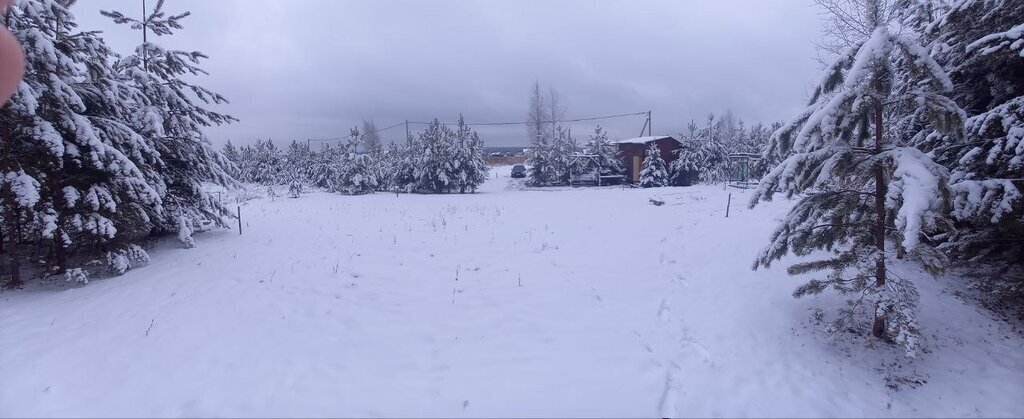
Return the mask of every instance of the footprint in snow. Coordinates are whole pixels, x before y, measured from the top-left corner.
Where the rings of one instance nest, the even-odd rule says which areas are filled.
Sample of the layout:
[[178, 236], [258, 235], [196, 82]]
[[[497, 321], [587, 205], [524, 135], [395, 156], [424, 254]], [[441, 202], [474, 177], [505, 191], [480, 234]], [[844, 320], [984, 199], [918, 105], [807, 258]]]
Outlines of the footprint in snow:
[[670, 319], [669, 315], [671, 314], [671, 310], [668, 303], [665, 299], [662, 299], [657, 313], [659, 320], [663, 323], [668, 323]]
[[672, 363], [667, 370], [664, 389], [659, 405], [659, 416], [664, 418], [679, 417], [677, 402], [680, 395], [683, 391], [679, 379], [681, 370], [677, 363]]
[[689, 330], [684, 328], [680, 342], [682, 345], [691, 349], [700, 356], [703, 362], [713, 367], [716, 365], [710, 351], [707, 348], [702, 340], [692, 335]]

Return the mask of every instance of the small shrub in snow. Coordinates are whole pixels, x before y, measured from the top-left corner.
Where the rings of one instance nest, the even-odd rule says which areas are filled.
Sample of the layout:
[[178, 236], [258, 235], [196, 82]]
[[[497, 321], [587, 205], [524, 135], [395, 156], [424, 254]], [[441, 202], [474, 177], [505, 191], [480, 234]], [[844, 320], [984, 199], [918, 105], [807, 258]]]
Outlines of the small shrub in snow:
[[179, 241], [183, 244], [185, 248], [192, 248], [196, 246], [195, 240], [192, 235], [193, 231], [184, 217], [179, 217], [179, 221], [177, 237]]
[[88, 272], [81, 268], [72, 268], [74, 269], [69, 269], [64, 272], [64, 277], [66, 282], [70, 282], [83, 284], [87, 284], [89, 281], [89, 277]]
[[107, 253], [106, 260], [108, 268], [116, 275], [120, 275], [139, 264], [148, 263], [150, 258], [147, 252], [138, 245], [130, 244], [123, 248], [116, 250]]

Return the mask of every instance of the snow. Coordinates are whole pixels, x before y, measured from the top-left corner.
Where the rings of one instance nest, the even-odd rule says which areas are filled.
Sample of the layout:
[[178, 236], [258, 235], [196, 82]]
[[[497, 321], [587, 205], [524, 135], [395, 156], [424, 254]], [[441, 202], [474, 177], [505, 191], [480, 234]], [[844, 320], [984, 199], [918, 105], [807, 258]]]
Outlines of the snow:
[[903, 235], [902, 247], [911, 252], [919, 243], [922, 234], [933, 228], [936, 220], [941, 217], [945, 210], [943, 197], [947, 195], [944, 184], [946, 169], [933, 161], [918, 149], [906, 147], [899, 147], [890, 152], [895, 163], [893, 178], [886, 197], [887, 207], [891, 208], [898, 207], [895, 218], [895, 226]]
[[[710, 186], [647, 189], [611, 188], [513, 188], [506, 166], [476, 194], [420, 195], [378, 193], [359, 197], [314, 192], [295, 199], [256, 199], [242, 209], [244, 233], [221, 231], [197, 235], [195, 250], [169, 240], [150, 253], [151, 261], [120, 276], [79, 286], [61, 281], [0, 296], [0, 416], [547, 416], [1024, 416], [1024, 339], [986, 312], [952, 296], [953, 280], [933, 279], [903, 264], [892, 268], [915, 280], [921, 295], [919, 319], [928, 352], [908, 361], [899, 348], [844, 332], [828, 336], [814, 314], [841, 305], [842, 296], [792, 299], [793, 288], [803, 280], [788, 277], [782, 268], [752, 272], [749, 265], [792, 203], [780, 199], [748, 209], [736, 204], [754, 192]], [[734, 201], [728, 219], [724, 214], [729, 193]], [[667, 202], [662, 207], [649, 204], [651, 197]]]
[[645, 136], [643, 137], [639, 137], [619, 140], [611, 141], [612, 144], [646, 144], [655, 141], [666, 139], [674, 139], [670, 136]]

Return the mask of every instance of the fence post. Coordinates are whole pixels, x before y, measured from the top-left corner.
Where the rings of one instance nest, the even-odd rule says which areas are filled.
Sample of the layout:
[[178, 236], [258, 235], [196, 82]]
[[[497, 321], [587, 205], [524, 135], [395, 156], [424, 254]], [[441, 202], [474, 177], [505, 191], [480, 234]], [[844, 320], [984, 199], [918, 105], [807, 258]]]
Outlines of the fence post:
[[726, 217], [727, 219], [729, 216], [731, 204], [731, 193], [729, 193], [728, 196], [727, 208]]

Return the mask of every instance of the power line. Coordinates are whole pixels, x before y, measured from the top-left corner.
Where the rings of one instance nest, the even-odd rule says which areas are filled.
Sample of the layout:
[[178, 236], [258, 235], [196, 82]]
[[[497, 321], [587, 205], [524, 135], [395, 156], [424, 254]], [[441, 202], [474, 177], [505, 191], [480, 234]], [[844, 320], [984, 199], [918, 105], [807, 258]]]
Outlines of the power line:
[[377, 129], [371, 132], [376, 133], [377, 133], [389, 130], [395, 128], [399, 127], [405, 124], [405, 122], [403, 121], [385, 128]]
[[[600, 120], [618, 118], [632, 116], [647, 116], [647, 122], [645, 122], [645, 128], [649, 130], [650, 116], [650, 111], [646, 111], [594, 117], [592, 117], [558, 120], [552, 120], [538, 121], [542, 124], [578, 122]], [[504, 126], [527, 125], [533, 124], [538, 122], [522, 121], [514, 122], [496, 122], [474, 123], [466, 123], [467, 126]], [[434, 122], [410, 121], [402, 121], [384, 128], [378, 129], [364, 133], [378, 133], [393, 129], [404, 125], [408, 126], [409, 124], [426, 125], [432, 124]], [[337, 138], [307, 139], [307, 144], [314, 142], [330, 142], [348, 139], [350, 137], [335, 137]], [[440, 123], [444, 125], [457, 125], [457, 123], [445, 122]]]
[[[634, 113], [630, 113], [595, 117], [561, 120], [547, 121], [538, 121], [543, 124], [558, 123], [576, 122], [609, 119], [630, 116], [648, 115], [648, 112], [638, 112]], [[522, 121], [524, 122], [500, 122], [478, 123], [466, 123], [467, 126], [497, 126], [520, 125], [529, 125], [537, 122]], [[433, 122], [416, 122], [410, 121], [410, 124], [430, 124]], [[441, 122], [445, 125], [455, 125], [458, 123], [449, 123]]]
[[[350, 137], [335, 137], [337, 138], [314, 139], [307, 139], [307, 143], [316, 142], [330, 142], [344, 140]], [[401, 126], [405, 124], [404, 121], [397, 124], [383, 128], [370, 131], [363, 133], [364, 135], [368, 133], [377, 133], [389, 130]]]

